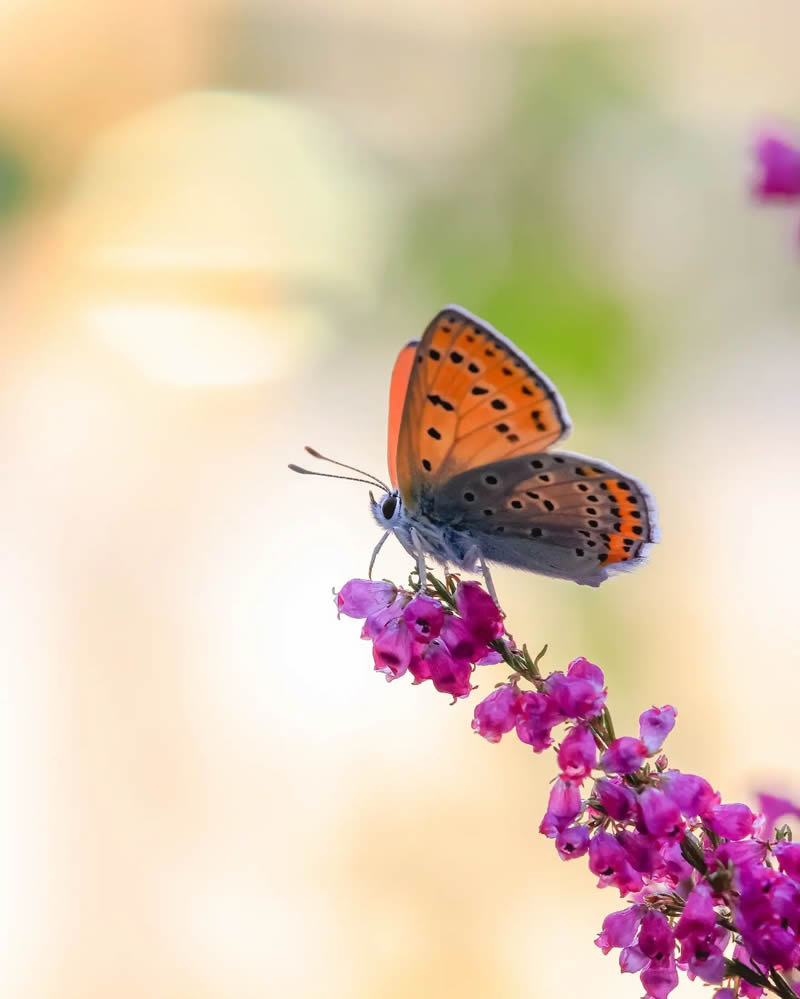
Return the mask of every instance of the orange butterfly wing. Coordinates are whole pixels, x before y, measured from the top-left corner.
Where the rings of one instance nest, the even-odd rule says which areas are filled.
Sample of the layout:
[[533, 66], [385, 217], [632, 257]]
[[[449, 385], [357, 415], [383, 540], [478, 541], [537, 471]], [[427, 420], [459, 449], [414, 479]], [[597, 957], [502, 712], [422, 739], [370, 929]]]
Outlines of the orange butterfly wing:
[[397, 467], [397, 450], [404, 405], [407, 393], [410, 376], [412, 371], [416, 352], [419, 341], [412, 341], [403, 348], [398, 356], [393, 369], [390, 387], [388, 430], [388, 451], [387, 455], [389, 475], [391, 483], [394, 487], [398, 488]]
[[[393, 374], [390, 408], [390, 470], [407, 507], [414, 508], [425, 485], [438, 490], [448, 480], [468, 469], [529, 453], [538, 453], [565, 436], [571, 425], [564, 405], [553, 385], [524, 354], [489, 325], [457, 306], [448, 306], [433, 319], [410, 359], [411, 344], [402, 351]], [[395, 394], [404, 379], [406, 383], [405, 397], [394, 449], [392, 435]]]

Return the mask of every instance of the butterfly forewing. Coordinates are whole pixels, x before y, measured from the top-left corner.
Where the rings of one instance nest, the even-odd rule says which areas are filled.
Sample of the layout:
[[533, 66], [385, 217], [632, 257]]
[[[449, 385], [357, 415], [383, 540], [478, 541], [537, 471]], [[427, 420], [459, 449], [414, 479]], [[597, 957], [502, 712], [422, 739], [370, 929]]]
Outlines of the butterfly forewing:
[[398, 356], [393, 369], [390, 387], [389, 414], [388, 419], [388, 438], [387, 459], [390, 480], [395, 489], [398, 485], [397, 461], [398, 453], [398, 440], [400, 432], [405, 401], [408, 393], [408, 387], [414, 363], [418, 341], [412, 341], [403, 348]]
[[644, 485], [603, 462], [564, 452], [549, 452], [516, 457], [468, 470], [451, 479], [435, 497], [435, 517], [473, 535], [485, 558], [521, 568], [599, 584], [613, 570], [631, 568], [645, 559], [648, 544], [658, 539], [654, 505]]
[[563, 437], [570, 427], [566, 409], [554, 387], [521, 352], [492, 328], [458, 307], [449, 307], [441, 311], [427, 329], [417, 348], [407, 390], [397, 445], [396, 462], [398, 482], [405, 504], [413, 508], [423, 490], [440, 489], [444, 483], [472, 467], [542, 450]]

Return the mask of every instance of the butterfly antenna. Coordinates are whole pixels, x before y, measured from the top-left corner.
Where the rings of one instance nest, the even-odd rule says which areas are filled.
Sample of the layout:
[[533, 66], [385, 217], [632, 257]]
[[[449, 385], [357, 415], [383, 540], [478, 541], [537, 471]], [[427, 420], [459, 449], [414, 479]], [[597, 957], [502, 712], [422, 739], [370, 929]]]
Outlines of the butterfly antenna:
[[327, 477], [336, 479], [359, 482], [370, 485], [376, 484], [370, 479], [325, 473], [315, 471], [304, 468], [290, 462], [288, 468], [300, 474], [317, 476], [322, 477]]
[[323, 455], [319, 452], [307, 445], [305, 449], [310, 455], [320, 460], [328, 462], [351, 471], [356, 472], [359, 476], [363, 476], [372, 480], [372, 482], [378, 485], [387, 492], [391, 491], [389, 487], [380, 479], [362, 470], [335, 460]]

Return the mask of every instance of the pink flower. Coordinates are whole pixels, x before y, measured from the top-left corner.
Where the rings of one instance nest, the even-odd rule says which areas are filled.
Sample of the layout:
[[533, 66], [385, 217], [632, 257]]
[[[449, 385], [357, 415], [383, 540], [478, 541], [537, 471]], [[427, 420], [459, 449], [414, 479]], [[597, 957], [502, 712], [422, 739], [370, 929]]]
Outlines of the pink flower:
[[624, 821], [637, 812], [637, 798], [633, 791], [617, 779], [602, 778], [595, 783], [594, 790], [600, 804], [609, 817], [618, 821]]
[[775, 135], [765, 134], [758, 141], [756, 147], [756, 157], [761, 171], [754, 188], [754, 193], [763, 200], [792, 199], [800, 196], [800, 150], [794, 145]]
[[428, 661], [421, 655], [413, 657], [408, 669], [413, 678], [413, 685], [417, 685], [431, 679], [431, 673]]
[[486, 645], [478, 641], [462, 619], [453, 615], [447, 615], [441, 627], [439, 636], [455, 658], [462, 659], [473, 663], [486, 654], [487, 650]]
[[590, 839], [589, 831], [586, 826], [578, 825], [571, 825], [557, 834], [555, 845], [558, 853], [562, 860], [576, 859], [583, 856], [588, 851]]
[[559, 778], [553, 785], [550, 793], [547, 811], [540, 825], [540, 831], [549, 838], [556, 838], [557, 834], [564, 830], [580, 813], [582, 804], [578, 786], [573, 782]]
[[678, 986], [678, 977], [674, 957], [661, 963], [651, 961], [649, 967], [641, 972], [640, 980], [645, 990], [645, 999], [665, 999]]
[[800, 843], [795, 843], [786, 841], [782, 841], [775, 844], [773, 848], [773, 852], [777, 859], [781, 871], [790, 877], [795, 881], [800, 881]]
[[630, 736], [623, 736], [612, 742], [602, 755], [599, 762], [600, 767], [608, 773], [628, 775], [638, 771], [647, 755], [647, 749], [643, 742]]
[[650, 878], [654, 877], [664, 866], [659, 850], [659, 845], [656, 839], [644, 833], [626, 830], [621, 830], [616, 837], [618, 841], [625, 851], [634, 870]]
[[583, 658], [579, 658], [569, 664], [566, 675], [559, 672], [551, 673], [546, 682], [547, 692], [552, 696], [559, 711], [567, 718], [583, 720], [592, 718], [602, 713], [606, 698], [603, 673], [598, 667]]
[[399, 594], [392, 603], [373, 612], [368, 615], [362, 628], [361, 638], [375, 640], [390, 622], [401, 617], [404, 605], [404, 598]]
[[392, 603], [397, 593], [397, 589], [392, 583], [363, 579], [354, 579], [346, 583], [336, 595], [336, 601], [338, 612], [347, 616], [355, 618], [366, 618]]
[[615, 885], [622, 895], [640, 890], [643, 885], [642, 877], [633, 868], [624, 849], [610, 833], [598, 832], [592, 837], [589, 848], [589, 869], [599, 877], [599, 886]]
[[660, 844], [659, 851], [663, 864], [664, 876], [672, 886], [676, 886], [682, 881], [692, 877], [694, 870], [682, 854], [680, 842], [676, 840], [669, 840]]
[[682, 839], [684, 828], [679, 809], [670, 798], [661, 791], [653, 787], [647, 787], [638, 798], [644, 824], [649, 833], [661, 840]]
[[750, 957], [755, 963], [784, 970], [794, 967], [800, 959], [800, 940], [797, 935], [800, 922], [800, 890], [796, 884], [780, 872], [767, 868], [743, 867], [738, 873], [739, 898], [735, 908], [736, 926]]
[[403, 617], [409, 630], [417, 641], [424, 643], [434, 638], [438, 637], [445, 617], [444, 610], [440, 602], [423, 594], [419, 594], [410, 601], [403, 611]]
[[652, 755], [658, 751], [666, 738], [673, 729], [677, 712], [674, 707], [667, 705], [661, 708], [654, 707], [640, 714], [640, 739], [647, 749], [648, 753]]
[[693, 818], [705, 814], [716, 801], [717, 797], [711, 786], [704, 778], [671, 770], [664, 773], [663, 789], [686, 818]]
[[456, 607], [476, 642], [485, 645], [503, 635], [504, 629], [502, 614], [490, 595], [484, 591], [477, 582], [461, 582], [458, 587], [455, 595]]
[[788, 798], [771, 794], [767, 792], [757, 792], [757, 796], [759, 810], [764, 816], [768, 834], [770, 834], [777, 824], [778, 819], [788, 816], [800, 817], [800, 806]]
[[416, 648], [414, 640], [403, 619], [399, 617], [389, 622], [375, 639], [373, 646], [373, 657], [376, 671], [383, 673], [390, 681], [403, 675], [408, 669], [416, 653]]
[[706, 936], [714, 931], [716, 924], [716, 914], [711, 890], [707, 884], [702, 883], [695, 886], [689, 895], [682, 913], [676, 925], [674, 934], [677, 940], [681, 940], [691, 935], [698, 936]]
[[647, 957], [656, 962], [662, 962], [674, 956], [675, 943], [674, 934], [670, 924], [666, 917], [660, 912], [650, 909], [643, 915], [638, 937], [638, 946]]
[[634, 905], [623, 910], [609, 914], [605, 918], [602, 925], [602, 931], [598, 936], [595, 943], [607, 955], [612, 948], [621, 948], [629, 946], [633, 943], [644, 913], [646, 911], [644, 906]]
[[683, 942], [680, 958], [681, 962], [686, 965], [689, 978], [697, 977], [709, 984], [719, 984], [725, 976], [725, 963], [724, 950], [729, 942], [729, 933], [720, 927], [716, 927], [707, 934], [693, 934], [686, 937]]
[[635, 943], [622, 949], [619, 960], [620, 968], [623, 973], [635, 973], [649, 966], [650, 960]]
[[422, 654], [422, 658], [427, 667], [432, 683], [437, 690], [452, 695], [454, 699], [467, 697], [472, 689], [470, 679], [472, 668], [468, 661], [455, 658], [441, 639], [437, 638], [429, 643]]
[[766, 844], [757, 840], [748, 839], [737, 842], [724, 841], [713, 851], [709, 852], [709, 863], [720, 862], [724, 867], [731, 863], [735, 868], [763, 863], [767, 852]]
[[472, 729], [490, 742], [495, 743], [499, 742], [502, 735], [510, 731], [515, 726], [518, 710], [519, 692], [513, 684], [505, 684], [494, 691], [475, 706], [472, 724]]
[[550, 696], [542, 693], [527, 691], [519, 696], [516, 732], [521, 741], [532, 746], [534, 752], [541, 752], [552, 744], [551, 729], [565, 720], [559, 712]]
[[741, 840], [752, 833], [755, 816], [745, 804], [737, 804], [719, 805], [713, 806], [706, 815], [706, 821], [709, 827], [718, 835], [730, 840]]
[[581, 780], [590, 774], [597, 761], [597, 746], [593, 735], [590, 730], [578, 724], [569, 731], [558, 750], [558, 761], [562, 777]]

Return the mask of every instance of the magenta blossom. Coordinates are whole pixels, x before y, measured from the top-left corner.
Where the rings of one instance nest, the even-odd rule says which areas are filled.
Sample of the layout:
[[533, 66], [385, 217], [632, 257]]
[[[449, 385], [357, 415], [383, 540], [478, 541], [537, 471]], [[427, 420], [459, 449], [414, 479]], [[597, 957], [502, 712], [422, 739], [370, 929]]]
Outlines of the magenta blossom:
[[500, 741], [502, 735], [509, 732], [514, 728], [518, 714], [519, 690], [512, 684], [505, 684], [495, 690], [475, 706], [472, 728], [490, 742], [495, 743]]
[[662, 786], [667, 796], [671, 799], [686, 818], [696, 818], [706, 814], [711, 807], [718, 802], [718, 797], [709, 783], [703, 778], [690, 774], [667, 770], [664, 774]]
[[624, 736], [615, 740], [602, 755], [599, 762], [600, 766], [606, 773], [628, 775], [633, 773], [639, 769], [648, 754], [647, 748], [643, 742], [630, 736]]
[[367, 616], [362, 629], [361, 638], [375, 640], [389, 623], [402, 616], [405, 601], [403, 595], [398, 595], [391, 603], [371, 613]]
[[402, 617], [398, 617], [390, 621], [377, 636], [373, 645], [373, 655], [376, 671], [386, 674], [387, 680], [393, 680], [403, 675], [408, 669], [416, 653], [416, 644]]
[[416, 641], [424, 643], [437, 637], [441, 630], [445, 615], [444, 610], [440, 602], [423, 594], [419, 594], [406, 605], [403, 612], [403, 619]]
[[454, 699], [466, 697], [473, 688], [470, 682], [472, 668], [468, 660], [455, 658], [441, 639], [436, 638], [429, 643], [422, 654], [422, 658], [425, 663], [434, 687], [441, 692], [451, 694]]
[[546, 690], [553, 698], [555, 705], [565, 718], [588, 719], [595, 717], [601, 713], [605, 704], [606, 696], [603, 673], [598, 667], [583, 658], [579, 658], [569, 664], [566, 675], [558, 672], [550, 674], [546, 682]]
[[677, 711], [671, 706], [667, 705], [661, 708], [654, 707], [640, 714], [640, 739], [645, 746], [649, 755], [656, 753], [674, 727]]
[[360, 579], [354, 579], [345, 584], [336, 595], [337, 608], [340, 614], [355, 618], [365, 618], [386, 607], [393, 602], [397, 594], [397, 589], [392, 583]]
[[548, 694], [527, 691], [520, 695], [516, 725], [516, 731], [519, 739], [533, 748], [534, 752], [541, 752], [554, 743], [551, 735], [552, 729], [565, 720]]
[[669, 840], [682, 838], [684, 826], [679, 809], [665, 793], [654, 787], [647, 787], [642, 792], [639, 799], [643, 823], [649, 833], [661, 840]]
[[596, 945], [602, 949], [604, 954], [608, 954], [611, 949], [628, 947], [632, 944], [638, 931], [643, 916], [646, 911], [646, 907], [639, 905], [632, 905], [626, 909], [606, 915], [602, 925], [602, 931], [595, 940]]
[[590, 840], [590, 834], [586, 826], [580, 825], [571, 825], [560, 831], [556, 837], [556, 849], [562, 860], [576, 859], [583, 856], [588, 851]]
[[618, 779], [603, 778], [596, 781], [594, 789], [598, 801], [604, 812], [611, 818], [618, 821], [624, 821], [637, 814], [638, 808], [637, 796], [632, 790]]
[[502, 614], [492, 598], [475, 582], [466, 582], [460, 584], [456, 592], [456, 606], [460, 615], [477, 642], [485, 645], [503, 636], [504, 628]]
[[439, 635], [453, 656], [459, 659], [475, 662], [484, 656], [487, 651], [487, 646], [476, 639], [464, 620], [453, 615], [448, 615], [442, 623]]
[[597, 832], [592, 838], [589, 845], [589, 867], [593, 874], [599, 876], [599, 886], [613, 885], [618, 888], [621, 896], [638, 891], [643, 887], [642, 877], [633, 867], [623, 846], [611, 834], [604, 832]]
[[793, 199], [800, 196], [800, 148], [778, 136], [766, 133], [757, 141], [755, 153], [760, 171], [754, 187], [754, 193], [763, 200], [778, 199]]
[[597, 762], [597, 748], [594, 736], [588, 728], [578, 725], [569, 730], [558, 751], [558, 761], [562, 777], [581, 780], [590, 774]]
[[727, 805], [716, 805], [710, 808], [706, 816], [708, 826], [718, 835], [730, 840], [738, 841], [750, 835], [753, 831], [755, 816], [745, 804], [729, 804]]
[[578, 784], [560, 777], [553, 785], [550, 793], [547, 811], [540, 825], [540, 832], [553, 839], [561, 832], [579, 815], [582, 806]]
[[758, 805], [758, 810], [764, 817], [767, 831], [771, 833], [777, 825], [779, 819], [787, 817], [800, 817], [800, 806], [792, 800], [784, 796], [777, 795], [764, 791], [756, 793]]

